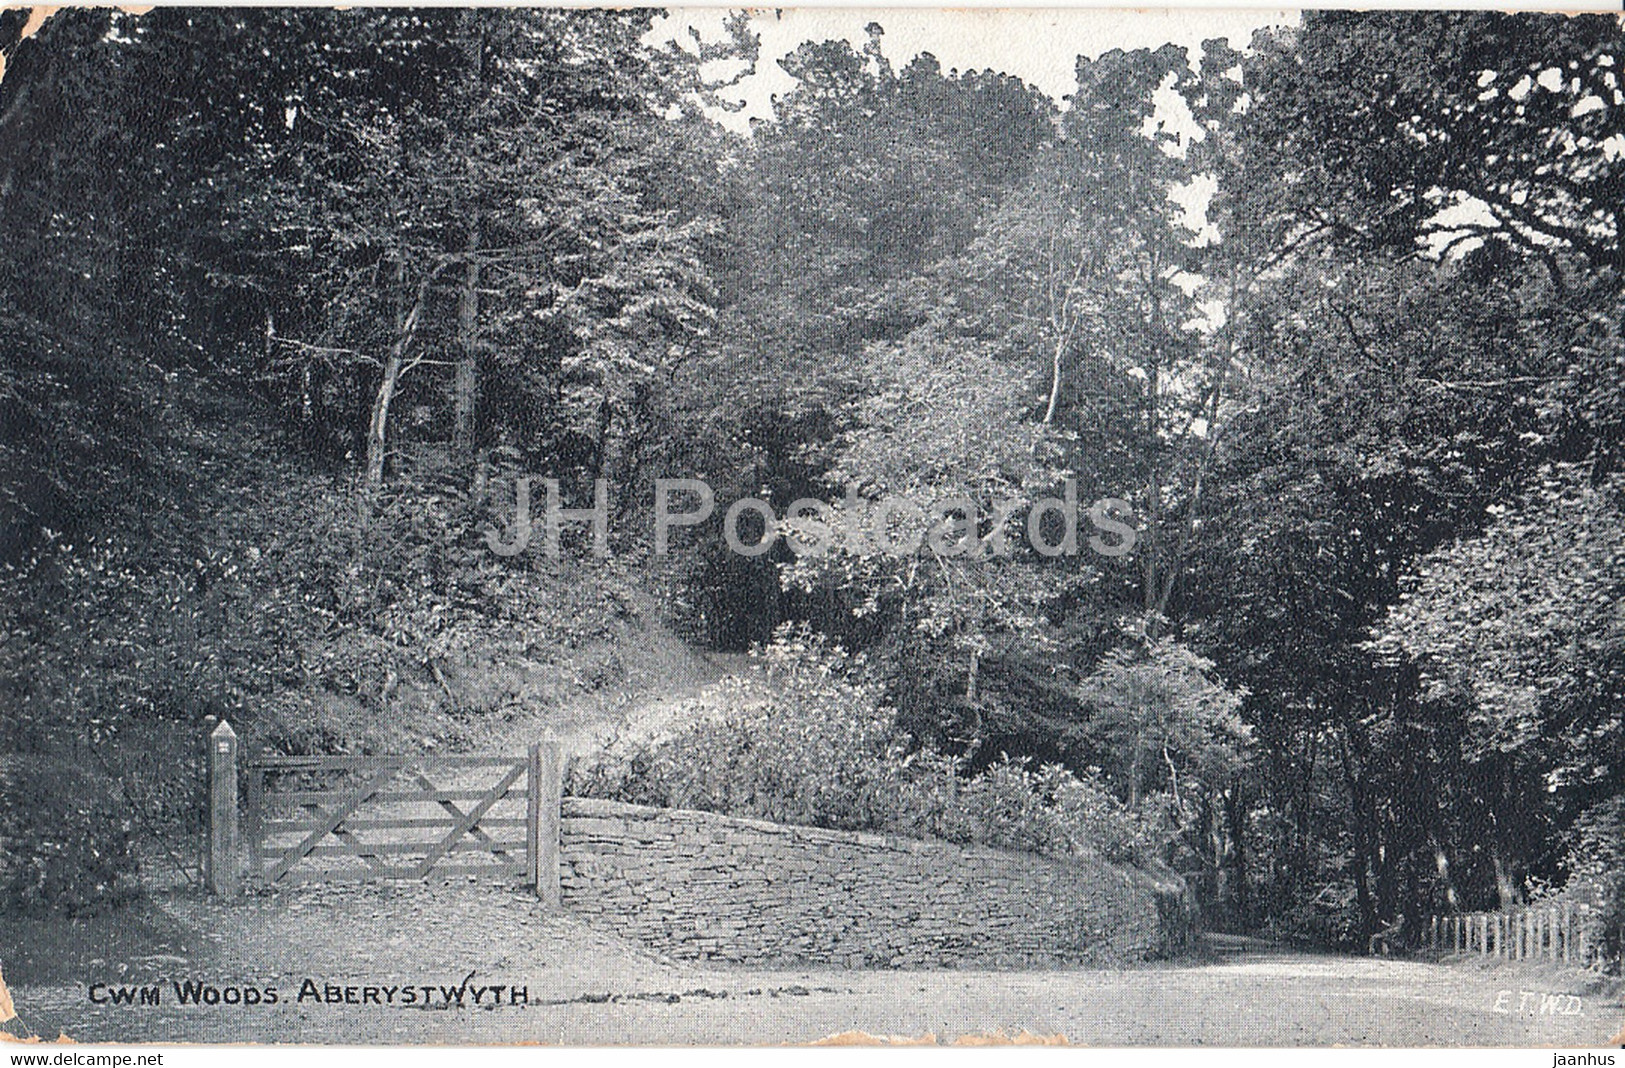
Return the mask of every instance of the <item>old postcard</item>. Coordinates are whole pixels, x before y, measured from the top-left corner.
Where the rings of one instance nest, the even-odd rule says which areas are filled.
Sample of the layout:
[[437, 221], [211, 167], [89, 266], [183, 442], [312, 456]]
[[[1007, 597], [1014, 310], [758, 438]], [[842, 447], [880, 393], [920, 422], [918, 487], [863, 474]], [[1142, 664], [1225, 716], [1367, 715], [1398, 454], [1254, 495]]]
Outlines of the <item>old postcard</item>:
[[0, 34], [0, 1031], [18, 1042], [675, 1045], [1010, 1041], [1139, 1046], [1602, 1047], [1625, 1042], [1625, 247], [1625, 27], [1617, 13], [168, 7], [5, 10]]

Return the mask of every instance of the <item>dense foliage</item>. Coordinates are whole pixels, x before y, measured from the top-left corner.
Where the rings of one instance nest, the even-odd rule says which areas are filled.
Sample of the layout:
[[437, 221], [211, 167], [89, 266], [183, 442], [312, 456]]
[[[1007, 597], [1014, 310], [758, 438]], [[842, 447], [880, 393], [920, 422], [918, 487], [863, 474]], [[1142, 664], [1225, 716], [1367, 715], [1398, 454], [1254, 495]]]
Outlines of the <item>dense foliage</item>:
[[616, 744], [572, 767], [568, 788], [572, 793], [644, 804], [697, 809], [809, 826], [885, 831], [1058, 855], [1101, 855], [1118, 862], [1159, 863], [1169, 858], [1171, 842], [1166, 822], [1117, 800], [1093, 768], [1083, 779], [1055, 763], [1035, 768], [1005, 755], [982, 770], [970, 774], [963, 759], [918, 746], [895, 727], [895, 711], [885, 706], [875, 687], [853, 680], [858, 664], [803, 632], [785, 632], [759, 652], [768, 673], [765, 688], [737, 682], [726, 712], [682, 725], [668, 736]]
[[[126, 893], [132, 846], [172, 840], [196, 818], [188, 751], [202, 716], [228, 715], [253, 743], [297, 752], [472, 747], [537, 713], [578, 714], [672, 632], [713, 651], [764, 645], [781, 681], [665, 738], [630, 740], [580, 780], [596, 792], [777, 818], [1168, 862], [1189, 878], [1211, 925], [1281, 931], [1354, 947], [1399, 918], [1512, 904], [1555, 885], [1585, 896], [1619, 945], [1625, 752], [1625, 283], [1618, 214], [1625, 197], [1625, 41], [1617, 18], [1475, 13], [1323, 13], [1244, 41], [1079, 56], [1074, 91], [1058, 102], [1011, 76], [889, 54], [880, 24], [860, 44], [808, 42], [781, 62], [795, 83], [747, 135], [720, 125], [718, 88], [758, 62], [748, 18], [674, 41], [652, 11], [71, 9], [19, 40], [28, 12], [0, 12], [0, 628], [0, 692], [14, 721], [0, 741], [0, 844], [8, 904], [100, 908]], [[813, 497], [844, 523], [881, 500], [956, 501], [951, 535], [899, 556], [858, 537], [800, 556], [794, 522], [759, 556], [729, 552], [720, 533], [727, 502], [748, 494], [787, 508]], [[562, 556], [492, 554], [484, 533], [509, 524], [519, 474], [558, 479], [564, 505], [583, 507], [606, 480], [609, 557], [582, 524], [564, 529]], [[1127, 555], [1040, 552], [1025, 527], [1035, 501], [1110, 498], [1132, 509], [1136, 543]], [[652, 554], [654, 478], [705, 477], [719, 508]]]

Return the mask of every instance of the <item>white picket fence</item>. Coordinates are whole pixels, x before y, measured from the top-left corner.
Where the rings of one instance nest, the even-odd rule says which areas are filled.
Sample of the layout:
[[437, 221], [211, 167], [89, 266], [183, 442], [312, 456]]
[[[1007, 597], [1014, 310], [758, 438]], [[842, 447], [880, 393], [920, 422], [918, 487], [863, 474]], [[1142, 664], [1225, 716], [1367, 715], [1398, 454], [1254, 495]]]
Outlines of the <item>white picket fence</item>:
[[1601, 949], [1591, 939], [1590, 906], [1563, 905], [1546, 907], [1532, 907], [1506, 912], [1461, 913], [1431, 916], [1428, 929], [1428, 946], [1436, 951], [1521, 961], [1543, 960], [1586, 967], [1595, 963]]

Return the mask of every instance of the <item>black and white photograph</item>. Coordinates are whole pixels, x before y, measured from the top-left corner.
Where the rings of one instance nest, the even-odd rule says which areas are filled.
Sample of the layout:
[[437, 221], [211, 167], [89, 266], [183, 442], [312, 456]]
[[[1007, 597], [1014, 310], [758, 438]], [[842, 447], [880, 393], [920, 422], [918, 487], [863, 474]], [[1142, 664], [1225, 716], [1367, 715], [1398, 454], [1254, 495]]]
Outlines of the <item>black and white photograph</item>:
[[1617, 11], [897, 8], [161, 7], [0, 10], [0, 1041], [12, 1064], [163, 1066], [164, 1060], [61, 1060], [50, 1044], [358, 1047], [988, 1045], [1536, 1050], [1533, 1067], [1625, 1063], [1625, 603], [1625, 18]]

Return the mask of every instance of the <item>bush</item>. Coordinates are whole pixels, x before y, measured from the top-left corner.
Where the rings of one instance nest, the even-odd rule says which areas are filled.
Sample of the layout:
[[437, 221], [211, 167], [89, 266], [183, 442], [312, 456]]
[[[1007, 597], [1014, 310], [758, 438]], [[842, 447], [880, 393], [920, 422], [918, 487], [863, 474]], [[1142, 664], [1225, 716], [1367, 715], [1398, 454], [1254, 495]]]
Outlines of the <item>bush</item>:
[[964, 761], [918, 745], [894, 727], [895, 717], [874, 688], [852, 680], [855, 664], [842, 652], [803, 632], [786, 631], [758, 654], [766, 663], [770, 685], [764, 693], [737, 682], [728, 713], [687, 725], [668, 738], [612, 746], [593, 762], [572, 765], [569, 787], [571, 794], [829, 828], [884, 831], [1057, 855], [1095, 852], [1115, 861], [1145, 860], [1155, 856], [1165, 840], [1160, 824], [1127, 809], [1108, 792], [1094, 772], [1082, 779], [1056, 764], [1038, 767], [1004, 757], [976, 775], [967, 775]]
[[138, 894], [129, 825], [124, 814], [103, 791], [97, 779], [70, 762], [31, 755], [0, 759], [0, 911], [22, 914], [58, 913], [73, 916], [96, 914], [134, 900]]
[[1588, 940], [1599, 947], [1603, 964], [1617, 964], [1625, 951], [1625, 796], [1619, 796], [1586, 810], [1577, 821], [1571, 839], [1570, 867], [1571, 875], [1566, 893], [1575, 893], [1592, 908]]
[[851, 665], [845, 654], [804, 636], [788, 636], [759, 653], [767, 666], [771, 692], [760, 692], [737, 680], [730, 681], [729, 711], [719, 718], [692, 724], [667, 740], [612, 747], [597, 763], [572, 770], [572, 792], [645, 804], [696, 809], [804, 825], [849, 829], [891, 826], [901, 817], [900, 801], [911, 761], [874, 689], [845, 680]]
[[1107, 787], [1100, 770], [1092, 768], [1080, 779], [1069, 774], [1055, 783], [1052, 796], [1057, 821], [1073, 850], [1093, 849], [1114, 862], [1145, 865], [1161, 861], [1177, 833], [1168, 817], [1168, 807], [1159, 796], [1140, 809], [1131, 809], [1116, 798]]
[[908, 829], [957, 842], [1056, 855], [1097, 854], [1117, 863], [1149, 864], [1159, 858], [1173, 833], [1151, 805], [1134, 811], [1113, 796], [1096, 768], [1081, 777], [1058, 764], [1031, 766], [1030, 761], [1003, 756], [976, 775], [964, 776], [961, 762], [939, 759], [932, 776], [917, 776], [906, 787], [903, 817]]

